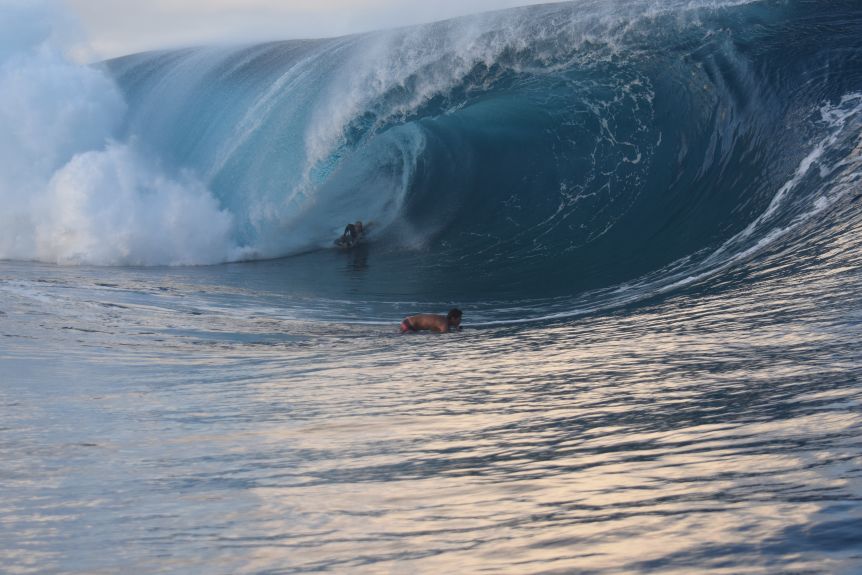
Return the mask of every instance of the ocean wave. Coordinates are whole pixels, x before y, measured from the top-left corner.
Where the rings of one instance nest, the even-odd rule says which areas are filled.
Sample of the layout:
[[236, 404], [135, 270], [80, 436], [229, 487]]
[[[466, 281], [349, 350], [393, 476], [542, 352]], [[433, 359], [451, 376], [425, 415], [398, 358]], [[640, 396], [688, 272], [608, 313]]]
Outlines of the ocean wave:
[[[502, 11], [411, 28], [323, 40], [281, 42], [230, 48], [214, 47], [134, 55], [89, 68], [69, 64], [38, 33], [4, 55], [2, 112], [15, 137], [2, 161], [0, 191], [7, 206], [0, 246], [0, 258], [115, 265], [199, 264], [281, 257], [329, 247], [347, 220], [375, 221], [369, 240], [375, 252], [418, 274], [473, 275], [472, 289], [489, 289], [513, 278], [529, 278], [550, 295], [636, 291], [648, 294], [685, 284], [745, 260], [849, 195], [843, 183], [856, 177], [862, 76], [851, 55], [859, 50], [859, 8], [850, 2], [832, 2], [829, 10], [787, 3], [751, 2], [604, 3], [574, 2]], [[22, 105], [12, 94], [31, 94]]]

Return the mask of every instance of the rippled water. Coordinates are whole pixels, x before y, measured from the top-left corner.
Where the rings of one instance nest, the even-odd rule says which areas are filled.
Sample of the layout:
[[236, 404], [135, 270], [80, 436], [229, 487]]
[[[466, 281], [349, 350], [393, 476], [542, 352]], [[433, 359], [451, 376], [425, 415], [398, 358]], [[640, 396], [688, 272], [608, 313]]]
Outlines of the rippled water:
[[[331, 254], [267, 263], [204, 268], [146, 269], [65, 268], [21, 263], [0, 263], [0, 571], [8, 573], [304, 573], [308, 572], [391, 573], [650, 573], [854, 573], [862, 569], [862, 384], [862, 299], [858, 217], [843, 215], [846, 227], [792, 252], [776, 248], [750, 265], [653, 300], [559, 322], [471, 327], [471, 309], [465, 306], [465, 331], [447, 336], [396, 334], [397, 315], [378, 304], [367, 314], [387, 321], [345, 324], [297, 317], [306, 306], [300, 289], [284, 287], [283, 278], [329, 261]], [[339, 272], [356, 283], [366, 271], [347, 264]]]
[[[811, 1], [567, 2], [348, 38], [143, 54], [92, 67], [71, 65], [39, 33], [47, 4], [11, 15], [23, 32], [0, 60], [0, 122], [0, 239], [0, 573], [146, 574], [407, 573], [708, 573], [862, 573], [862, 9], [854, 0]], [[398, 323], [407, 313], [444, 311], [456, 305], [465, 311], [463, 333], [399, 335]], [[348, 254], [328, 249], [346, 221], [374, 221], [365, 244]], [[290, 255], [287, 259], [197, 267], [181, 265]]]

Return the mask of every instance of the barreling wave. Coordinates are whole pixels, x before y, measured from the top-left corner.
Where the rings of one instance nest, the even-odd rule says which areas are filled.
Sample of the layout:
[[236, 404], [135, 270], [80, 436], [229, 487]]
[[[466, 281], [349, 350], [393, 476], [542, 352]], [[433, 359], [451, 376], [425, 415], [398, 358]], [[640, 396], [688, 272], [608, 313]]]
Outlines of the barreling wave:
[[[0, 234], [0, 257], [89, 264], [200, 264], [279, 257], [327, 248], [348, 220], [374, 221], [370, 249], [392, 265], [379, 269], [469, 279], [471, 290], [487, 290], [504, 283], [537, 285], [548, 295], [601, 291], [619, 293], [648, 284], [653, 294], [729, 267], [816, 221], [825, 234], [835, 224], [829, 210], [852, 199], [859, 180], [862, 125], [862, 7], [850, 0], [823, 3], [763, 2], [599, 2], [579, 1], [509, 10], [417, 27], [340, 38], [139, 54], [85, 69], [64, 62], [39, 35], [2, 54], [0, 113], [15, 135], [4, 155], [0, 191], [8, 207]], [[25, 105], [9, 101], [11, 93], [31, 93]]]

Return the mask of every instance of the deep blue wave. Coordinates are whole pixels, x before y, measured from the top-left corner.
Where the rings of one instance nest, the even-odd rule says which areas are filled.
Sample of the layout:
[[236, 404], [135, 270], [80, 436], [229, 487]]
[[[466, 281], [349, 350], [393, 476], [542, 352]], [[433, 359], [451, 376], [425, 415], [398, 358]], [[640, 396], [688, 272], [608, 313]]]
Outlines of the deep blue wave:
[[766, 2], [721, 6], [566, 3], [511, 10], [420, 27], [326, 40], [281, 42], [235, 48], [206, 48], [136, 55], [108, 62], [130, 106], [124, 130], [157, 152], [173, 170], [192, 168], [236, 219], [235, 240], [251, 259], [273, 258], [327, 248], [346, 222], [362, 218], [376, 223], [367, 248], [386, 282], [417, 275], [462, 292], [489, 292], [505, 284], [515, 292], [562, 295], [650, 282], [650, 291], [723, 268], [774, 241], [791, 242], [789, 232], [814, 218], [824, 234], [837, 223], [819, 214], [853, 195], [841, 186], [859, 141], [862, 101], [862, 5], [846, 2]]

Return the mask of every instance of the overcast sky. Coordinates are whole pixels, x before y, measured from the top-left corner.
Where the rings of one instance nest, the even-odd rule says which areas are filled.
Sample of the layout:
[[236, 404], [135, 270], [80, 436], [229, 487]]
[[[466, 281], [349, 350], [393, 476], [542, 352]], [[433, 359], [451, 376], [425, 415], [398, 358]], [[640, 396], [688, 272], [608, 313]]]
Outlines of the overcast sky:
[[484, 11], [547, 2], [551, 0], [227, 0], [60, 0], [72, 9], [82, 22], [87, 39], [75, 46], [73, 52], [79, 60], [95, 60], [147, 50], [218, 42], [323, 37], [433, 21]]

